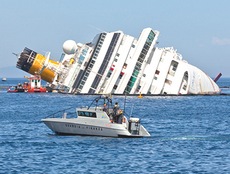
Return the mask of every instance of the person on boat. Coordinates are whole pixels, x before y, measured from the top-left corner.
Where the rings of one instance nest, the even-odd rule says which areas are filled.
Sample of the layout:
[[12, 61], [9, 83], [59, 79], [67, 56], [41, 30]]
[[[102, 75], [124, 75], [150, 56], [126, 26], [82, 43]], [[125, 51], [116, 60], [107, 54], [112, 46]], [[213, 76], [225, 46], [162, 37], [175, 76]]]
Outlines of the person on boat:
[[118, 110], [119, 110], [119, 107], [118, 102], [116, 102], [113, 108], [113, 114], [116, 115]]
[[123, 112], [120, 108], [117, 112], [117, 116], [116, 114], [117, 119], [117, 123], [122, 124], [123, 120], [124, 115], [123, 117]]
[[106, 103], [104, 103], [103, 107], [103, 111], [107, 113], [108, 113], [108, 108]]
[[116, 102], [113, 109], [113, 119], [115, 123], [119, 123], [120, 119], [120, 118], [123, 114], [121, 109], [119, 107], [118, 103]]
[[22, 89], [22, 86], [19, 82], [18, 84], [18, 88], [21, 89]]

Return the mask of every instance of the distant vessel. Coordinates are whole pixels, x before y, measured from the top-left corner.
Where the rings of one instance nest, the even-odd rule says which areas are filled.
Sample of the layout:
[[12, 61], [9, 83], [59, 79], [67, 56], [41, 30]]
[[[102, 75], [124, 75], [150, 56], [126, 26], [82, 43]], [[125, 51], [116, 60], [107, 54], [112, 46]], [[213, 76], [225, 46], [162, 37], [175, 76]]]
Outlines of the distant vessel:
[[50, 52], [44, 56], [29, 49], [26, 47], [18, 57], [17, 68], [21, 69], [31, 74], [40, 74], [43, 80], [49, 82], [52, 89], [56, 89], [60, 92], [70, 93], [79, 94], [77, 93], [88, 94], [106, 94], [110, 93], [115, 94], [174, 94], [178, 95], [183, 94], [220, 94], [220, 88], [211, 78], [198, 68], [189, 64], [182, 57], [176, 50], [171, 47], [163, 48], [156, 47], [159, 32], [150, 28], [145, 28], [141, 33], [138, 39], [125, 34], [121, 31], [111, 32], [108, 33], [104, 32], [97, 35], [92, 42], [84, 44], [80, 43], [76, 44], [73, 40], [64, 41], [63, 48], [64, 52], [62, 55], [60, 62], [50, 60]]
[[39, 75], [35, 75], [30, 77], [24, 77], [26, 78], [30, 81], [29, 82], [25, 82], [22, 84], [20, 83], [16, 86], [11, 86], [8, 90], [7, 92], [13, 93], [18, 92], [48, 92], [46, 88], [44, 87], [42, 87], [41, 82], [41, 77]]
[[[74, 115], [72, 111], [68, 114], [66, 110], [59, 112], [57, 112], [53, 115], [48, 116], [50, 117], [41, 120], [54, 132], [58, 134], [79, 135], [95, 136], [116, 137], [125, 137], [129, 138], [142, 137], [149, 137], [150, 135], [148, 131], [141, 125], [139, 118], [134, 118], [132, 117], [128, 119], [123, 115], [122, 110], [118, 109], [115, 114], [115, 110], [112, 107], [112, 100], [109, 98], [100, 96], [100, 97], [95, 98], [94, 102], [88, 107], [77, 108]], [[54, 115], [59, 114], [58, 118]], [[104, 105], [107, 107], [105, 111]]]
[[3, 76], [2, 81], [6, 81], [8, 79], [4, 77]]

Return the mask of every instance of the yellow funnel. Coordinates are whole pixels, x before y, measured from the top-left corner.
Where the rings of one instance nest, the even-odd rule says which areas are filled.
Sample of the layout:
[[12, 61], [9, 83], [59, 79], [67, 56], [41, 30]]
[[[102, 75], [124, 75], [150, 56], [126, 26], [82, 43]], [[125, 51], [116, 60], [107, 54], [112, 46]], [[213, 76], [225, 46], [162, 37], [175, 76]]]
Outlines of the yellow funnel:
[[[57, 69], [60, 63], [52, 60], [49, 60], [47, 64], [48, 66], [45, 65], [46, 57], [31, 50], [27, 48], [26, 47], [20, 55], [17, 64], [17, 68], [21, 69], [33, 75], [37, 75], [36, 74], [40, 75], [42, 79], [48, 82], [52, 83], [54, 79], [56, 74], [55, 69]], [[52, 69], [48, 68], [51, 67], [52, 67]]]

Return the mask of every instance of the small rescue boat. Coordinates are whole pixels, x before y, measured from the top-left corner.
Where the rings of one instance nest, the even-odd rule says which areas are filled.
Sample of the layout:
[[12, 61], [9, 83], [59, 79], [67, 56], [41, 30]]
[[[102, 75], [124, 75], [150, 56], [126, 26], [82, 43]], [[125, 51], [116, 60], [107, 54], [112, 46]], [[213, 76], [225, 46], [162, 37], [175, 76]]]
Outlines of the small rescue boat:
[[44, 87], [42, 87], [41, 83], [41, 79], [40, 75], [34, 75], [30, 77], [24, 77], [26, 78], [30, 81], [28, 82], [24, 82], [23, 84], [19, 83], [17, 86], [13, 86], [9, 87], [8, 91], [6, 91], [11, 93], [22, 92], [48, 92], [46, 88]]
[[[48, 127], [57, 134], [77, 135], [90, 136], [118, 137], [136, 137], [134, 138], [143, 137], [149, 137], [150, 135], [149, 133], [140, 122], [139, 118], [130, 117], [129, 119], [123, 115], [123, 111], [117, 107], [112, 108], [112, 99], [108, 97], [100, 96], [93, 101], [89, 107], [75, 108], [65, 110], [57, 112], [41, 120]], [[92, 106], [94, 102], [95, 106]], [[58, 115], [58, 117], [55, 116]]]
[[11, 93], [24, 92], [25, 92], [25, 91], [21, 85], [19, 84], [16, 86], [12, 86], [8, 88], [7, 92]]

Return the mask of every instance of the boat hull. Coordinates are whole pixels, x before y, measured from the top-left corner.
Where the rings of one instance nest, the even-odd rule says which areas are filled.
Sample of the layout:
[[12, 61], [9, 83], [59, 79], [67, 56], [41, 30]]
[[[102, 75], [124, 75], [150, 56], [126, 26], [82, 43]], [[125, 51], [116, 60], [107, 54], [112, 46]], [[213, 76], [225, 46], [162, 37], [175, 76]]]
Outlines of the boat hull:
[[21, 93], [25, 92], [32, 93], [40, 93], [49, 92], [45, 89], [47, 88], [39, 88], [25, 89], [24, 88], [20, 89], [15, 89], [17, 88], [12, 89], [12, 88], [13, 87], [9, 88], [7, 92], [10, 93]]
[[39, 92], [37, 93], [42, 92], [40, 93], [44, 92], [47, 92], [46, 88], [30, 88], [32, 89], [28, 89], [27, 92], [32, 92], [30, 93], [36, 92], [34, 93]]
[[148, 132], [144, 133], [141, 131], [139, 135], [135, 135], [131, 134], [123, 124], [118, 124], [107, 122], [102, 123], [104, 124], [88, 124], [77, 122], [78, 121], [72, 119], [54, 118], [48, 118], [46, 119], [42, 119], [42, 120], [46, 125], [48, 127], [54, 132], [57, 134], [70, 135], [74, 135], [93, 136], [114, 137], [123, 137], [138, 138], [147, 136], [151, 136]]

